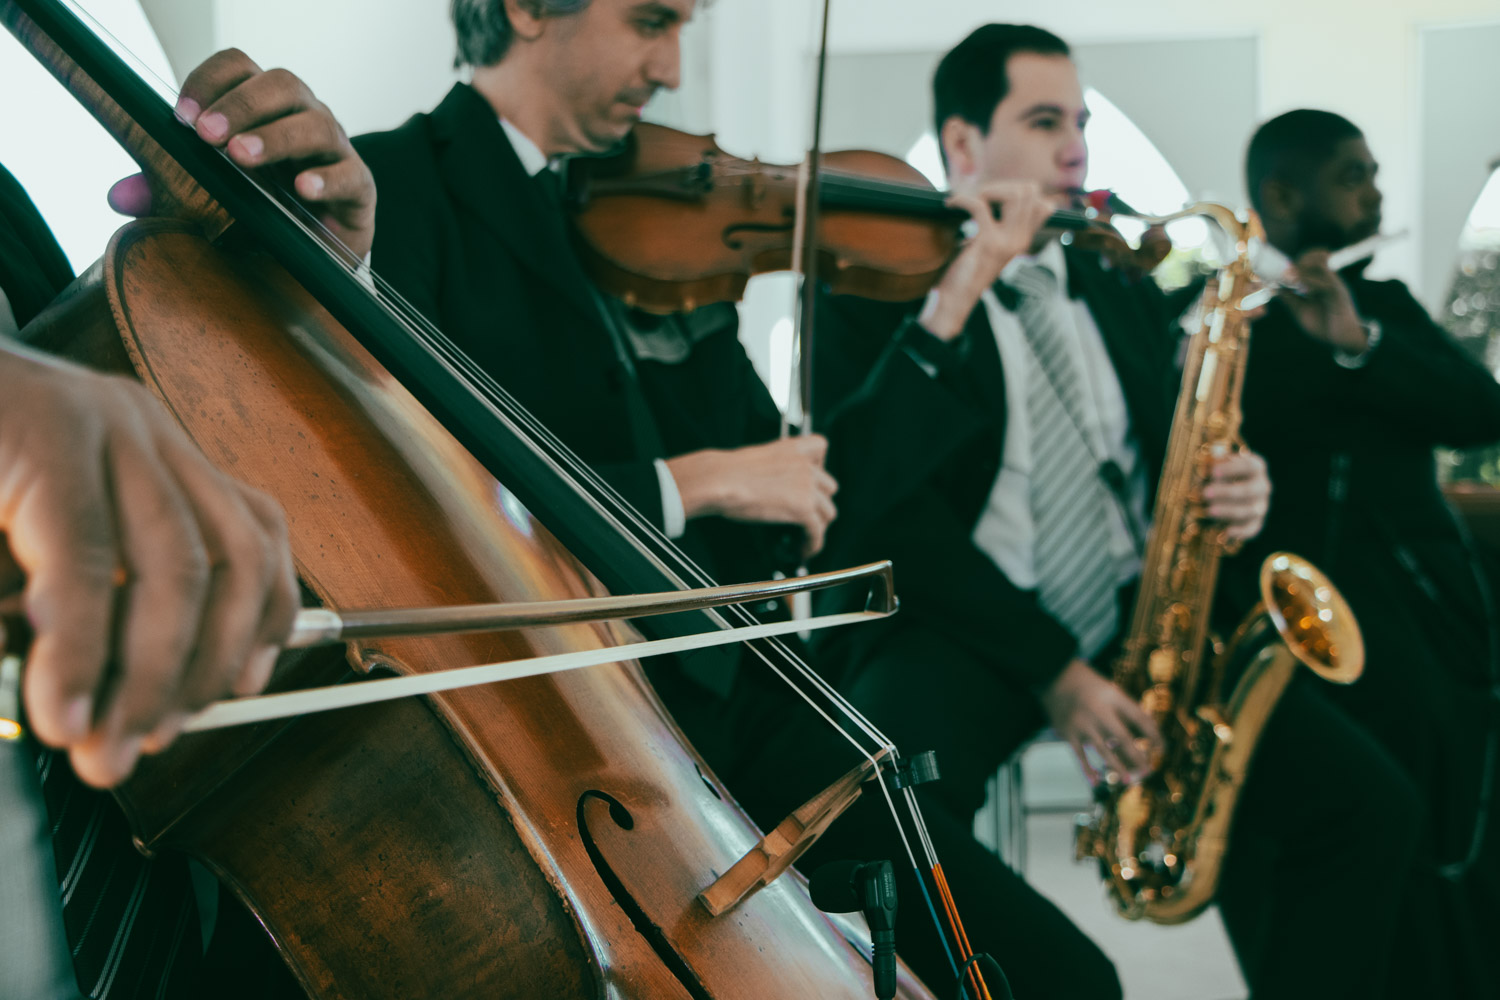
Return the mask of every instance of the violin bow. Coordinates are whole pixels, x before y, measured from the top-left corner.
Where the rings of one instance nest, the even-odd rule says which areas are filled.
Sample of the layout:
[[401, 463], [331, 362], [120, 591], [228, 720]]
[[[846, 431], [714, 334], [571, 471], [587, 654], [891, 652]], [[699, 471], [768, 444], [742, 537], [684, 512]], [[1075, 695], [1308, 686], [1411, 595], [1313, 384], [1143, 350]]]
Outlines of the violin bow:
[[[798, 280], [797, 300], [794, 310], [790, 384], [796, 387], [796, 396], [801, 418], [798, 434], [804, 435], [813, 430], [812, 392], [814, 317], [818, 272], [817, 244], [819, 221], [819, 195], [821, 172], [821, 150], [827, 62], [829, 18], [831, 0], [824, 0], [821, 23], [817, 67], [811, 144], [799, 171], [799, 186], [794, 225], [792, 271]], [[782, 438], [790, 435], [789, 407], [782, 417]]]
[[[813, 383], [815, 319], [819, 263], [817, 249], [820, 209], [821, 153], [827, 69], [828, 41], [831, 0], [824, 0], [817, 63], [811, 145], [799, 172], [799, 188], [794, 228], [792, 272], [799, 277], [798, 296], [794, 315], [791, 384], [795, 386], [801, 421], [797, 433], [804, 436], [813, 432]], [[943, 871], [910, 787], [902, 790], [928, 866], [926, 874], [936, 889], [946, 926], [930, 898], [920, 866], [916, 874], [929, 913], [943, 937], [945, 929], [953, 945], [948, 950], [955, 976], [966, 978], [976, 1000], [993, 1000], [971, 947]], [[791, 435], [790, 406], [782, 415], [782, 438]], [[893, 821], [901, 824], [892, 802]]]

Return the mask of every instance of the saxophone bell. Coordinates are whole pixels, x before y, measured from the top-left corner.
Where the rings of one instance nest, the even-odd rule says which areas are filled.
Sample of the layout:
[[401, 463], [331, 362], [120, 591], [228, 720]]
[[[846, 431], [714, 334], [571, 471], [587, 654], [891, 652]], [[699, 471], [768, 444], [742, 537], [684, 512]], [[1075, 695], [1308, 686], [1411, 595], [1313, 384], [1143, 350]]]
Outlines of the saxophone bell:
[[1259, 584], [1264, 609], [1283, 643], [1299, 661], [1327, 681], [1345, 685], [1353, 683], [1363, 672], [1365, 653], [1363, 638], [1346, 600], [1321, 570], [1305, 559], [1288, 552], [1276, 552], [1266, 558], [1261, 566]]

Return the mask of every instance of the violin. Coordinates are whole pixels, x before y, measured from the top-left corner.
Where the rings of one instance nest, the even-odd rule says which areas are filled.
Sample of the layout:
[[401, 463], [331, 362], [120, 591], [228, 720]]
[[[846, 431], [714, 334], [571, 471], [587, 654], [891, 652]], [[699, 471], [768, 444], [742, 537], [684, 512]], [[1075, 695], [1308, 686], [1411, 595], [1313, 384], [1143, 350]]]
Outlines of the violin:
[[[708, 137], [642, 122], [620, 152], [604, 158], [580, 158], [570, 161], [565, 188], [580, 254], [598, 285], [637, 309], [666, 314], [741, 298], [750, 276], [792, 268], [800, 168], [732, 157]], [[872, 151], [854, 150], [822, 154], [818, 176], [817, 274], [832, 292], [885, 301], [907, 301], [921, 297], [938, 281], [959, 248], [968, 213], [952, 207], [919, 171], [897, 157]], [[1171, 248], [1157, 229], [1135, 249], [1109, 221], [1129, 210], [1108, 192], [1089, 192], [1050, 217], [1045, 229], [1061, 233], [1081, 248], [1104, 254], [1116, 265], [1141, 273], [1153, 269]]]
[[[623, 662], [340, 712], [185, 736], [116, 792], [142, 851], [177, 850], [199, 860], [252, 911], [310, 997], [496, 996], [666, 998], [799, 997], [868, 997], [871, 965], [846, 932], [813, 907], [802, 882], [786, 876], [714, 913], [698, 895], [758, 843], [759, 833], [679, 732], [635, 663]], [[355, 262], [320, 243], [311, 224], [175, 121], [171, 108], [58, 0], [0, 0], [0, 18], [137, 157], [160, 198], [182, 214], [127, 223], [90, 271], [23, 333], [32, 342], [143, 380], [210, 459], [275, 497], [287, 511], [292, 549], [306, 591], [331, 609], [513, 603], [680, 589], [697, 577], [665, 541], [633, 528], [632, 511], [434, 330], [427, 329], [358, 277]], [[617, 645], [631, 633], [619, 624], [575, 624], [553, 629], [364, 639], [282, 659], [272, 691], [336, 682], [355, 687], [372, 674], [421, 675], [454, 666]], [[690, 619], [720, 627], [734, 615], [696, 611], [642, 622], [646, 634], [674, 634]], [[769, 640], [753, 647], [781, 669], [798, 669], [785, 648]], [[899, 995], [914, 1000], [931, 996], [907, 974]]]

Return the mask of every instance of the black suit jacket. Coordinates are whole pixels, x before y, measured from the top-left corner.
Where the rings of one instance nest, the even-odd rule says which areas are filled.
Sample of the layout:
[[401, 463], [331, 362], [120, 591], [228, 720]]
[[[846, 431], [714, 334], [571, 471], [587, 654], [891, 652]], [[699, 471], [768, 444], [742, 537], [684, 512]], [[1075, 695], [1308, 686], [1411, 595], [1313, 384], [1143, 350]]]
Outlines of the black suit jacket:
[[[779, 414], [737, 338], [737, 312], [728, 304], [668, 320], [658, 332], [661, 342], [684, 356], [672, 363], [642, 357], [634, 365], [655, 426], [644, 437], [658, 439], [660, 448], [649, 446], [631, 422], [626, 373], [560, 214], [528, 176], [489, 103], [468, 85], [458, 84], [431, 114], [418, 114], [394, 131], [359, 137], [354, 143], [374, 173], [380, 192], [372, 261], [375, 269], [658, 527], [663, 523], [659, 482], [652, 460], [709, 448], [731, 448], [773, 439], [779, 432]], [[770, 573], [769, 532], [717, 518], [692, 521], [683, 546], [724, 583], [765, 577]]]
[[[830, 440], [829, 469], [840, 482], [840, 516], [831, 529], [823, 561], [832, 564], [893, 557], [902, 610], [895, 620], [828, 637], [828, 656], [844, 659], [850, 671], [887, 629], [925, 623], [960, 641], [1018, 685], [1033, 688], [1046, 684], [1078, 651], [1075, 638], [1040, 606], [1034, 592], [1016, 587], [971, 538], [1002, 464], [1008, 402], [1000, 355], [983, 308], [976, 308], [963, 335], [947, 344], [903, 320], [915, 313], [916, 304], [890, 305], [837, 297], [825, 299], [817, 330], [818, 402]], [[1116, 369], [1150, 482], [1161, 467], [1176, 387], [1174, 353], [1177, 340], [1167, 305], [1155, 285], [1102, 265], [1095, 255], [1067, 252], [1070, 294], [1088, 303]]]
[[1311, 558], [1340, 555], [1329, 550], [1330, 519], [1335, 505], [1327, 488], [1336, 455], [1348, 463], [1347, 490], [1342, 503], [1340, 552], [1348, 552], [1385, 537], [1413, 540], [1454, 538], [1455, 529], [1436, 477], [1434, 447], [1470, 447], [1500, 440], [1500, 383], [1435, 324], [1400, 281], [1370, 281], [1354, 269], [1343, 274], [1362, 316], [1381, 324], [1381, 339], [1363, 367], [1351, 369], [1338, 365], [1330, 348], [1305, 333], [1284, 303], [1275, 300], [1252, 329], [1252, 348], [1244, 391], [1244, 433], [1249, 445], [1268, 459], [1277, 493], [1265, 530], [1267, 543], [1294, 545]]
[[9, 172], [0, 166], [0, 288], [4, 289], [18, 326], [22, 327], [48, 304], [73, 278], [71, 267], [48, 227], [23, 189]]
[[1495, 725], [1490, 673], [1496, 663], [1490, 640], [1494, 585], [1476, 581], [1476, 569], [1492, 582], [1497, 576], [1470, 547], [1442, 495], [1433, 451], [1437, 446], [1468, 447], [1500, 441], [1500, 388], [1492, 374], [1438, 327], [1400, 281], [1370, 281], [1355, 268], [1342, 273], [1361, 315], [1381, 324], [1381, 339], [1362, 368], [1342, 368], [1326, 345], [1306, 334], [1279, 300], [1255, 323], [1244, 391], [1244, 437], [1267, 461], [1275, 492], [1265, 530], [1243, 554], [1225, 565], [1228, 581], [1251, 579], [1263, 555], [1281, 548], [1299, 553], [1327, 572], [1348, 600], [1366, 641], [1365, 673], [1355, 685], [1327, 691], [1397, 757], [1431, 798], [1437, 855], [1447, 861], [1466, 854], [1482, 776], [1486, 734]]

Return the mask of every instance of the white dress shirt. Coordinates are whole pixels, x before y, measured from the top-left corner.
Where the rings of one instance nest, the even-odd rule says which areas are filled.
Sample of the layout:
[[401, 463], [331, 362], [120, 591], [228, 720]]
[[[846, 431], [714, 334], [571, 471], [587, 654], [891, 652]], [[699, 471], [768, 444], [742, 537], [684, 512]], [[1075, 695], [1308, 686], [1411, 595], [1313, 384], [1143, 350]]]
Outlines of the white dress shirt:
[[[1147, 524], [1147, 482], [1120, 383], [1094, 317], [1084, 302], [1067, 297], [1067, 264], [1061, 247], [1055, 240], [1034, 258], [1057, 276], [1055, 294], [1066, 300], [1066, 314], [1074, 320], [1067, 331], [1070, 359], [1081, 374], [1081, 416], [1091, 448], [1102, 460], [1111, 459], [1120, 467], [1125, 485], [1124, 503], [1111, 502], [1105, 515], [1109, 520], [1111, 548], [1120, 585], [1138, 576], [1142, 560], [1135, 534]], [[1003, 306], [989, 288], [980, 298], [997, 342], [1004, 373], [1007, 405], [1002, 468], [993, 486], [987, 505], [973, 533], [974, 542], [1018, 588], [1035, 589], [1038, 583], [1034, 557], [1035, 529], [1031, 508], [1032, 437], [1028, 405], [1028, 383], [1036, 362], [1016, 314]], [[1018, 266], [1014, 260], [1006, 272]]]
[[[686, 526], [686, 516], [679, 489], [665, 461], [659, 458], [653, 461], [660, 489], [664, 532], [669, 538], [676, 539], [684, 534]], [[547, 169], [555, 169], [555, 165], [549, 161], [538, 145], [507, 119], [500, 117], [500, 124], [528, 175], [534, 177]], [[613, 320], [600, 302], [604, 322], [612, 324]]]

